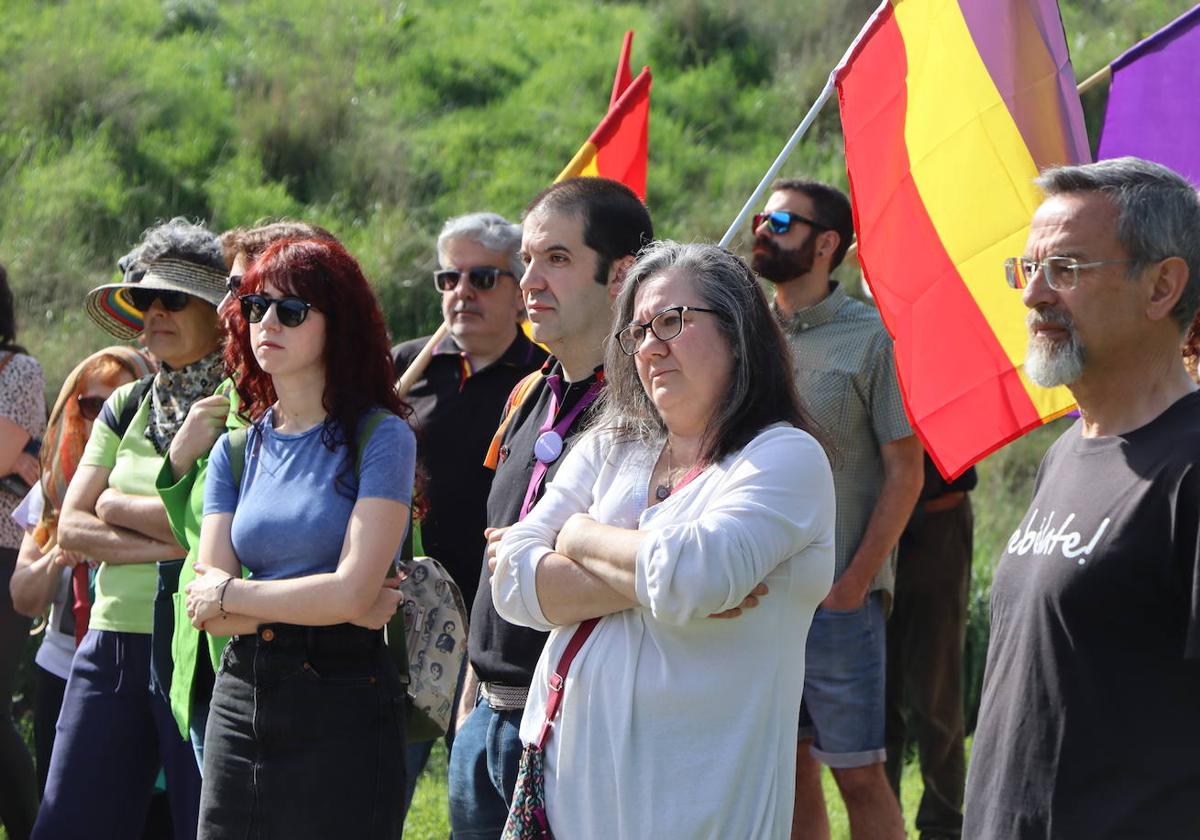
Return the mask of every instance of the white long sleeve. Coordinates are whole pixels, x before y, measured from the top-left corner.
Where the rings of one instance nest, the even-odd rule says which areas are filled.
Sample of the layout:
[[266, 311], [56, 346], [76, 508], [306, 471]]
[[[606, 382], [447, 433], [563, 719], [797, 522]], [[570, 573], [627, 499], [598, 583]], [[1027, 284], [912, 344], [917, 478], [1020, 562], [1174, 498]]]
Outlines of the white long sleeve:
[[590, 432], [581, 437], [566, 455], [553, 480], [548, 486], [543, 496], [524, 520], [515, 524], [505, 533], [497, 552], [497, 565], [491, 581], [493, 601], [499, 615], [511, 623], [544, 631], [552, 630], [557, 626], [546, 619], [537, 596], [536, 579], [538, 565], [545, 556], [553, 551], [558, 533], [572, 514], [589, 510], [596, 487], [596, 477], [605, 459], [600, 437], [596, 432]]
[[[776, 428], [760, 434], [739, 453], [720, 481], [721, 491], [712, 502], [683, 520], [666, 508], [653, 508], [642, 517], [641, 527], [648, 535], [640, 548], [637, 561], [635, 586], [638, 599], [659, 620], [677, 625], [733, 608], [782, 561], [799, 553], [817, 536], [833, 495], [832, 473], [818, 443], [808, 435], [794, 428]], [[671, 519], [671, 524], [657, 526], [658, 519]]]
[[[604, 434], [582, 438], [533, 512], [504, 536], [492, 587], [497, 607], [508, 620], [549, 629], [536, 596], [536, 571], [569, 515], [584, 511], [601, 523], [647, 533], [634, 570], [639, 605], [604, 617], [579, 652], [567, 678], [563, 703], [545, 754], [547, 805], [555, 835], [565, 840], [658, 837], [716, 838], [748, 837], [784, 840], [790, 835], [799, 704], [804, 680], [805, 643], [812, 617], [833, 578], [834, 507], [831, 471], [822, 449], [808, 434], [776, 425], [659, 504], [647, 509], [649, 478], [660, 448], [637, 442], [615, 442]], [[535, 741], [544, 721], [549, 679], [578, 624], [553, 629], [537, 665], [520, 731], [523, 742]], [[761, 580], [770, 588], [757, 607], [732, 620], [709, 619], [708, 614], [736, 604]]]

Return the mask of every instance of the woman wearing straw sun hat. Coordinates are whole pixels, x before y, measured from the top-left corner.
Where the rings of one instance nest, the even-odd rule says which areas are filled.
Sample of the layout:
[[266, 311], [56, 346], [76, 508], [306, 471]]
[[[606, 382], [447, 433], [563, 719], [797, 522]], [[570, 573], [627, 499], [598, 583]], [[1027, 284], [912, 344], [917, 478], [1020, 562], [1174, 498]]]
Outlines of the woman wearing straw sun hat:
[[63, 548], [90, 556], [100, 562], [89, 629], [78, 647], [66, 689], [43, 803], [34, 832], [34, 838], [139, 837], [159, 765], [165, 770], [176, 839], [196, 836], [200, 780], [191, 745], [182, 739], [168, 708], [173, 597], [184, 553], [173, 536], [154, 483], [166, 453], [193, 402], [211, 395], [224, 376], [217, 306], [226, 292], [227, 276], [220, 244], [209, 230], [179, 218], [150, 229], [129, 261], [123, 282], [101, 286], [87, 295], [86, 310], [98, 325], [121, 340], [137, 337], [162, 365], [156, 375], [115, 390], [98, 418], [63, 503], [58, 535]]

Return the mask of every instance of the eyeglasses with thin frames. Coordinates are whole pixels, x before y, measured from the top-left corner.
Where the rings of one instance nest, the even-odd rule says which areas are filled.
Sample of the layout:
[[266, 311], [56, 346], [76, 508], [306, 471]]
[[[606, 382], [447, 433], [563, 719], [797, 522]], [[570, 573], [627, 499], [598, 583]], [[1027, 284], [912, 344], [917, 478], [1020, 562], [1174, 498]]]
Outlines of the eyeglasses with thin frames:
[[1128, 264], [1136, 262], [1130, 259], [1105, 260], [1082, 263], [1070, 257], [1053, 256], [1038, 260], [1021, 257], [1005, 259], [1005, 272], [1008, 285], [1012, 288], [1020, 290], [1026, 288], [1033, 282], [1039, 271], [1044, 275], [1047, 285], [1055, 291], [1068, 291], [1077, 287], [1079, 282], [1079, 271], [1111, 264]]
[[614, 336], [623, 352], [630, 356], [635, 355], [642, 345], [648, 331], [661, 341], [669, 341], [680, 335], [684, 326], [684, 315], [688, 312], [702, 312], [717, 315], [721, 314], [716, 310], [700, 307], [684, 306], [674, 306], [661, 311], [647, 322], [632, 324], [617, 332]]

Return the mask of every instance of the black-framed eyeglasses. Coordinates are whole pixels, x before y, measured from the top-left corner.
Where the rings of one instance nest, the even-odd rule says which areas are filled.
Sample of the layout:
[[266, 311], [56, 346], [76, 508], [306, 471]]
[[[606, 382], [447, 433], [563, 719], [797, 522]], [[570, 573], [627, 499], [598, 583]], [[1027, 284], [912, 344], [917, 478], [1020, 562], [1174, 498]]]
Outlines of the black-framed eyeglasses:
[[125, 290], [133, 307], [144, 313], [150, 310], [157, 299], [168, 312], [179, 312], [186, 308], [192, 296], [182, 291], [132, 287]]
[[757, 231], [762, 224], [766, 221], [771, 232], [777, 235], [787, 234], [793, 223], [801, 223], [806, 224], [818, 231], [830, 230], [830, 227], [807, 217], [787, 211], [780, 210], [768, 213], [766, 212], [755, 214], [752, 220], [752, 231]]
[[301, 298], [294, 296], [285, 296], [281, 298], [272, 298], [257, 294], [250, 294], [239, 297], [243, 317], [251, 324], [261, 322], [271, 307], [276, 306], [276, 316], [281, 324], [286, 327], [297, 327], [305, 321], [312, 305]]
[[681, 334], [684, 324], [684, 314], [688, 312], [701, 312], [719, 315], [718, 310], [688, 306], [674, 306], [662, 310], [647, 322], [632, 324], [617, 332], [614, 336], [625, 355], [635, 355], [642, 344], [648, 331], [661, 341], [669, 341]]
[[468, 270], [450, 269], [442, 269], [434, 272], [433, 276], [435, 287], [438, 291], [447, 292], [454, 289], [464, 273], [473, 288], [480, 291], [487, 291], [494, 287], [500, 276], [516, 277], [514, 273], [494, 266], [480, 266]]
[[81, 416], [88, 421], [94, 421], [100, 414], [103, 408], [105, 401], [103, 397], [80, 394], [76, 398], [77, 405]]
[[1005, 259], [1005, 273], [1007, 282], [1010, 287], [1019, 290], [1027, 288], [1034, 280], [1039, 271], [1044, 275], [1048, 287], [1056, 291], [1068, 291], [1077, 287], [1079, 280], [1078, 271], [1110, 264], [1128, 264], [1136, 261], [1130, 259], [1106, 260], [1082, 263], [1071, 257], [1053, 256], [1038, 260], [1022, 257]]

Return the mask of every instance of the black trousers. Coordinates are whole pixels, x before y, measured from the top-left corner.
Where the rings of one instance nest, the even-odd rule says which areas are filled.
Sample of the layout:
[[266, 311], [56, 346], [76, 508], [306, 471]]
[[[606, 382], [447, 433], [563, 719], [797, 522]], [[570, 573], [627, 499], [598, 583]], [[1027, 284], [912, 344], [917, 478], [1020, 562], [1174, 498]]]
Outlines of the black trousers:
[[969, 497], [952, 510], [922, 515], [907, 528], [899, 544], [894, 604], [887, 630], [886, 771], [897, 797], [907, 744], [916, 741], [924, 788], [915, 823], [923, 838], [960, 838], [965, 774], [962, 657], [964, 647], [973, 541], [973, 516]]
[[15, 725], [11, 710], [18, 669], [28, 641], [29, 619], [16, 612], [9, 594], [9, 585], [15, 566], [17, 549], [0, 547], [0, 823], [4, 823], [9, 839], [27, 838], [32, 828], [38, 805], [38, 791], [33, 761]]
[[399, 837], [403, 804], [405, 693], [380, 632], [348, 625], [320, 628], [277, 624], [261, 626], [257, 634], [235, 637], [226, 649], [215, 683], [206, 732], [199, 838], [203, 840], [290, 840], [301, 837], [338, 837], [387, 840]]
[[39, 794], [44, 793], [54, 741], [57, 720], [61, 710], [66, 684], [66, 680], [55, 675], [40, 666], [36, 666], [37, 680], [36, 694], [34, 706], [34, 737], [39, 790]]

